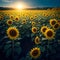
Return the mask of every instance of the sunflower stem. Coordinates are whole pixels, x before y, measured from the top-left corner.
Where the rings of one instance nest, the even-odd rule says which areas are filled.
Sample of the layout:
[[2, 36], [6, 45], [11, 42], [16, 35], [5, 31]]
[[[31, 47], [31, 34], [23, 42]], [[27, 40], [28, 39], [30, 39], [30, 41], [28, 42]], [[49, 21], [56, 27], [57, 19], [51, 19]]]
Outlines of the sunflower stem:
[[12, 40], [12, 59], [14, 60], [14, 40]]

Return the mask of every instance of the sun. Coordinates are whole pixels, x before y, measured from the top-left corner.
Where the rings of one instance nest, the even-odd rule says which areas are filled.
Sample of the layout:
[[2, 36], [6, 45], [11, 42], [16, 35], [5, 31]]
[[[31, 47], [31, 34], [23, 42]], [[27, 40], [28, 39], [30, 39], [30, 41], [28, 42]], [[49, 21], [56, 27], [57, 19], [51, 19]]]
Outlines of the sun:
[[16, 3], [15, 6], [16, 9], [21, 10], [27, 7], [27, 6], [29, 6], [24, 3], [20, 2], [21, 3]]
[[15, 2], [15, 3], [11, 5], [11, 7], [17, 10], [22, 10], [30, 7], [29, 4], [22, 2]]
[[16, 7], [17, 9], [21, 9], [25, 8], [22, 4], [18, 4]]

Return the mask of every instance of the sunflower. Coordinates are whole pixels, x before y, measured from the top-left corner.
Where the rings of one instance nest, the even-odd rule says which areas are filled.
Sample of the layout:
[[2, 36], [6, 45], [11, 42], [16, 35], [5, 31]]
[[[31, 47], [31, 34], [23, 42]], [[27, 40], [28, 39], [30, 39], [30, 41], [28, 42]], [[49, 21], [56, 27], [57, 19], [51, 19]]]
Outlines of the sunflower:
[[35, 15], [34, 14], [34, 18], [37, 18], [39, 16]]
[[57, 22], [60, 26], [60, 20], [59, 20]]
[[53, 26], [57, 23], [57, 20], [55, 19], [51, 19], [50, 21], [50, 25]]
[[10, 39], [14, 39], [14, 40], [18, 38], [19, 34], [19, 32], [17, 28], [15, 27], [9, 27], [7, 30], [7, 34]]
[[17, 21], [19, 21], [19, 17], [17, 15], [15, 18], [15, 21], [19, 22]]
[[12, 15], [11, 14], [10, 19], [14, 19], [14, 16]]
[[34, 18], [32, 15], [30, 18], [31, 21], [35, 19]]
[[0, 20], [3, 20], [3, 16], [1, 14], [0, 16]]
[[12, 25], [13, 21], [11, 20], [7, 20], [7, 24], [10, 25]]
[[37, 23], [33, 21], [32, 24], [32, 26], [35, 26], [36, 24]]
[[22, 24], [25, 24], [26, 23], [26, 19], [23, 19], [22, 22]]
[[30, 55], [31, 57], [35, 59], [37, 59], [40, 55], [41, 53], [40, 48], [36, 47], [32, 49], [31, 48]]
[[32, 33], [37, 33], [37, 28], [36, 27], [32, 27]]
[[35, 44], [40, 44], [40, 39], [37, 35], [35, 38], [35, 42], [34, 40]]
[[53, 29], [48, 29], [46, 30], [44, 35], [45, 35], [47, 39], [53, 39], [55, 35], [55, 33]]
[[48, 28], [47, 26], [42, 26], [40, 31], [44, 34], [45, 32]]
[[55, 30], [60, 28], [60, 27], [59, 23], [56, 23], [53, 27]]

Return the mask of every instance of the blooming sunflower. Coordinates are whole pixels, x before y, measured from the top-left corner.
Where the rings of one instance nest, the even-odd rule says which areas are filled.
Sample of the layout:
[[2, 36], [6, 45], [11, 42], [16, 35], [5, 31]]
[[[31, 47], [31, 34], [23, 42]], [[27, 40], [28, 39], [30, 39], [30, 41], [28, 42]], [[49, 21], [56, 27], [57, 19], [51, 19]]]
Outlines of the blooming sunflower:
[[15, 27], [9, 27], [7, 30], [7, 34], [10, 39], [14, 39], [14, 40], [18, 38], [19, 34], [19, 32], [17, 28]]
[[37, 28], [36, 27], [32, 27], [32, 33], [37, 33]]
[[35, 38], [35, 42], [34, 40], [35, 44], [40, 44], [40, 39], [37, 35]]
[[53, 27], [55, 30], [60, 28], [60, 27], [59, 23], [56, 23]]
[[0, 16], [0, 20], [3, 20], [4, 17], [1, 15]]
[[14, 16], [12, 15], [11, 14], [10, 19], [14, 19]]
[[45, 31], [49, 28], [46, 26], [42, 26], [40, 30], [44, 35]]
[[30, 18], [31, 21], [35, 19], [34, 18], [32, 15]]
[[48, 29], [46, 30], [44, 35], [45, 35], [47, 39], [53, 39], [55, 35], [55, 33], [53, 29]]
[[19, 21], [19, 17], [17, 15], [15, 18], [15, 21], [19, 22], [17, 21]]
[[34, 18], [37, 18], [39, 16], [35, 15], [34, 14]]
[[26, 23], [26, 19], [23, 19], [22, 22], [22, 24], [25, 24]]
[[11, 20], [7, 20], [7, 24], [10, 25], [12, 25], [13, 21]]
[[53, 26], [57, 23], [57, 20], [55, 19], [51, 19], [50, 21], [50, 25]]
[[35, 26], [36, 24], [37, 23], [33, 21], [32, 24], [32, 26]]
[[60, 20], [59, 20], [57, 22], [60, 26]]
[[41, 53], [40, 48], [36, 47], [32, 49], [31, 48], [30, 55], [31, 57], [35, 59], [37, 59], [40, 55]]

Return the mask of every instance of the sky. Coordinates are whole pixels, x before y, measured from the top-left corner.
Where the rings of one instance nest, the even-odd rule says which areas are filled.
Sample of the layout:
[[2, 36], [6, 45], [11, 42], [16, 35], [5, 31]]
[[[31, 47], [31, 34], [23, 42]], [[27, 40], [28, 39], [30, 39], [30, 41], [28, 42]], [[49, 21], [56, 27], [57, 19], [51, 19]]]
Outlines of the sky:
[[21, 3], [25, 4], [29, 7], [60, 7], [60, 0], [0, 0], [0, 7], [1, 7], [5, 6], [3, 7], [7, 6], [14, 6], [15, 8], [14, 3], [16, 6], [16, 3]]

